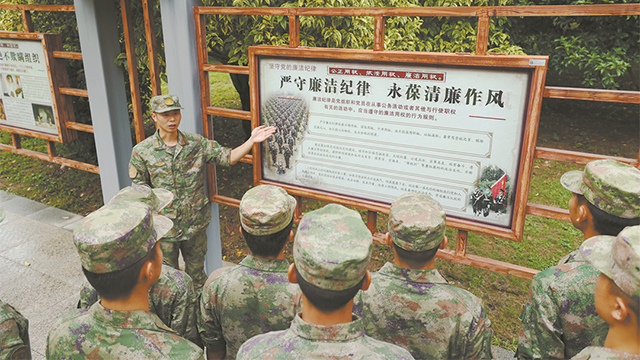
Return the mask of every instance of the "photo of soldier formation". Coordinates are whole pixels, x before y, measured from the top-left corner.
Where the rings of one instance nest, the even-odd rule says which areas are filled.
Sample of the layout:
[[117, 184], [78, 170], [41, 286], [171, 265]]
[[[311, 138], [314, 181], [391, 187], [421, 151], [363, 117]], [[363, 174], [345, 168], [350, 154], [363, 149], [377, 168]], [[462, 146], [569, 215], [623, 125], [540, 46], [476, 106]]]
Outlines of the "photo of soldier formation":
[[292, 159], [299, 150], [301, 141], [308, 127], [309, 107], [307, 103], [302, 99], [289, 96], [274, 95], [267, 99], [261, 111], [261, 122], [266, 126], [274, 126], [277, 130], [264, 144], [263, 152], [266, 159], [265, 166], [274, 170], [277, 174], [282, 175], [288, 172], [288, 170], [293, 168], [293, 164]]
[[[185, 160], [172, 152], [189, 152], [200, 160], [189, 162], [200, 178], [205, 163], [234, 164], [255, 143], [269, 140], [281, 131], [268, 127], [255, 128], [248, 142], [231, 151], [197, 135], [178, 132], [181, 107], [177, 96], [165, 95], [151, 99], [158, 132], [133, 150], [130, 173], [134, 185], [124, 188], [104, 206], [84, 218], [74, 230], [73, 239], [86, 281], [79, 295], [78, 307], [61, 317], [48, 334], [46, 359], [205, 359], [238, 359], [491, 359], [492, 324], [479, 297], [450, 283], [437, 271], [435, 254], [447, 246], [446, 215], [439, 202], [424, 194], [407, 192], [391, 203], [384, 241], [395, 257], [374, 274], [367, 270], [373, 253], [373, 236], [358, 212], [334, 203], [304, 214], [295, 233], [292, 229], [297, 201], [280, 187], [269, 185], [254, 186], [243, 195], [239, 205], [239, 226], [250, 252], [238, 265], [218, 269], [202, 280], [196, 258], [183, 273], [170, 258], [177, 251], [207, 251], [192, 242], [210, 218], [207, 207], [194, 206], [194, 194], [203, 190], [198, 179], [169, 183], [155, 177], [172, 179], [167, 163]], [[572, 224], [585, 235], [582, 245], [555, 265], [533, 277], [529, 302], [524, 306], [517, 355], [519, 359], [636, 359], [640, 358], [640, 169], [612, 160], [596, 160], [588, 163], [583, 171], [570, 171], [561, 177], [561, 185], [573, 194], [568, 206]], [[30, 358], [28, 321], [9, 305], [0, 301], [0, 359]], [[293, 241], [293, 264], [284, 259], [284, 246]], [[281, 101], [297, 110], [301, 105], [292, 101]], [[0, 208], [0, 222], [5, 216]]]

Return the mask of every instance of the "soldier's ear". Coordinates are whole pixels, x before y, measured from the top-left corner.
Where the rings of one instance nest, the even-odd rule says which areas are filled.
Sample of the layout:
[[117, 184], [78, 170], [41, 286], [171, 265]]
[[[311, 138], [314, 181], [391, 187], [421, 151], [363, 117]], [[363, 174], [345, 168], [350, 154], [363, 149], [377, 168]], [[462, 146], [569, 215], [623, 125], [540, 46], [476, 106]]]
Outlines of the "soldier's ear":
[[157, 123], [156, 113], [152, 112], [151, 115], [151, 116], [153, 120], [153, 121]]
[[288, 279], [290, 283], [296, 284], [298, 283], [297, 279], [297, 275], [295, 269], [295, 263], [293, 263], [289, 266], [288, 273]]
[[371, 273], [367, 270], [366, 272], [364, 281], [362, 285], [361, 290], [365, 291], [368, 290], [369, 287], [371, 283]]
[[448, 243], [448, 239], [445, 234], [445, 237], [444, 235], [443, 239], [439, 247], [439, 249], [445, 249]]
[[392, 246], [392, 244], [393, 242], [389, 232], [386, 232], [384, 236], [384, 245], [388, 246]]

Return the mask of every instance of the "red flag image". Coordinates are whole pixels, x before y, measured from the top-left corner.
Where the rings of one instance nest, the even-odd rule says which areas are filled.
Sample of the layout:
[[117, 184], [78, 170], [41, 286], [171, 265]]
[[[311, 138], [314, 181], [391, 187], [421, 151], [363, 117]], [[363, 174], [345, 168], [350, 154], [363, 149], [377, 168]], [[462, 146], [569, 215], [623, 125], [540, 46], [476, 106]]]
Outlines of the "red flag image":
[[506, 186], [507, 174], [504, 174], [501, 178], [496, 181], [491, 187], [492, 194], [494, 199], [499, 194], [499, 190], [502, 189], [506, 194]]

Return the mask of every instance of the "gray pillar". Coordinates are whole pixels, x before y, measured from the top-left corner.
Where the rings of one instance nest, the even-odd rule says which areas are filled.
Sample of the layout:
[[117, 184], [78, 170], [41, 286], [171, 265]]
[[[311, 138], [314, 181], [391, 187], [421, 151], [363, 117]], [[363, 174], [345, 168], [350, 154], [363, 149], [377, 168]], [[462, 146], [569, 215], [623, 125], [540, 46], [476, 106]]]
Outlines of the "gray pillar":
[[[197, 61], [194, 14], [193, 7], [202, 5], [201, 1], [195, 0], [160, 0], [162, 22], [169, 93], [179, 96], [183, 108], [180, 129], [187, 132], [203, 134], [202, 114], [201, 110], [199, 73]], [[205, 270], [208, 274], [222, 266], [222, 259], [218, 205], [212, 202], [211, 207], [212, 219], [207, 229], [208, 243], [208, 250], [205, 261]]]
[[117, 16], [114, 2], [101, 0], [75, 0], [75, 10], [83, 59], [84, 70], [90, 103], [90, 107], [102, 187], [103, 197], [106, 203], [123, 187], [130, 185], [131, 181], [128, 175], [128, 165], [132, 146], [125, 86], [123, 70], [114, 64], [114, 60], [120, 52], [117, 25]]

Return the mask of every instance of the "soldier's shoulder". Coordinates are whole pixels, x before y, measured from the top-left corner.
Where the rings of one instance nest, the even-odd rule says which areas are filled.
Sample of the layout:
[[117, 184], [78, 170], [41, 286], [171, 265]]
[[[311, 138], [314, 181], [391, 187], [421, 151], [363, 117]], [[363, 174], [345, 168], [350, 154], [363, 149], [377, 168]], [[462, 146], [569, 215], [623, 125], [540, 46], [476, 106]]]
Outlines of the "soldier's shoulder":
[[375, 339], [365, 334], [362, 339], [366, 342], [367, 346], [372, 350], [378, 355], [380, 359], [414, 359], [412, 355], [404, 348], [397, 345]]
[[155, 147], [154, 146], [154, 141], [155, 135], [152, 135], [143, 140], [137, 144], [133, 147], [133, 150], [137, 152], [143, 151], [147, 149]]
[[190, 288], [190, 284], [193, 282], [190, 276], [184, 272], [167, 265], [162, 267], [161, 274], [155, 287], [160, 286], [167, 287], [173, 289], [182, 291], [186, 291]]
[[287, 354], [291, 355], [298, 352], [285, 351], [284, 343], [288, 341], [289, 335], [289, 330], [282, 330], [280, 331], [274, 331], [252, 337], [243, 343], [239, 349], [237, 355], [237, 360], [246, 359], [252, 359], [259, 358], [267, 352], [275, 359], [282, 358], [291, 358], [286, 356]]
[[543, 286], [553, 288], [563, 288], [575, 286], [578, 283], [593, 282], [599, 273], [599, 272], [588, 263], [584, 262], [576, 261], [550, 267], [540, 272], [533, 277], [532, 287], [539, 286]]
[[15, 319], [19, 319], [24, 318], [20, 312], [14, 308], [14, 307], [7, 303], [0, 301], [0, 323], [2, 323], [8, 320]]
[[207, 289], [211, 286], [219, 285], [225, 282], [232, 281], [238, 278], [240, 274], [239, 271], [241, 267], [238, 264], [233, 266], [225, 266], [215, 270], [209, 276], [207, 280], [205, 285], [205, 289]]
[[56, 321], [54, 326], [50, 329], [50, 335], [62, 335], [70, 332], [81, 327], [90, 326], [93, 320], [89, 314], [89, 309], [74, 309], [65, 313]]

